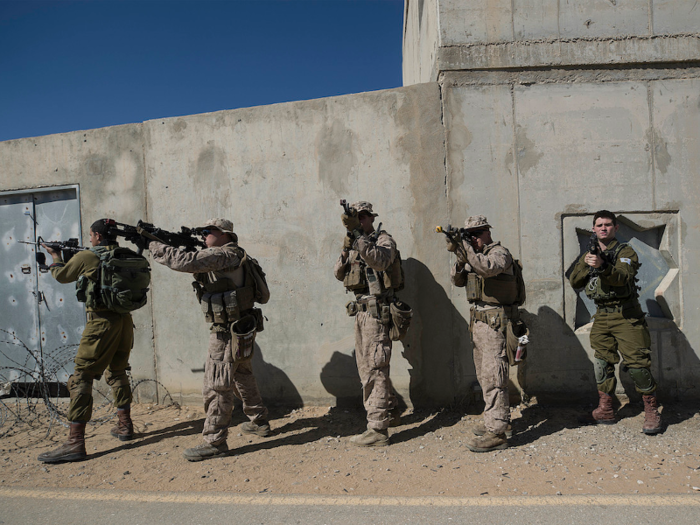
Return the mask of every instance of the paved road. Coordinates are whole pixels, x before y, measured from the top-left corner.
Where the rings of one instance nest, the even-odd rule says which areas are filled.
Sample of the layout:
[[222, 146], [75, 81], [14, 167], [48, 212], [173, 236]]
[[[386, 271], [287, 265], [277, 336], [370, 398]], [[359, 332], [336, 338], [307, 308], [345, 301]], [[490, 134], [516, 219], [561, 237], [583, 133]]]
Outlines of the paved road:
[[153, 525], [163, 523], [169, 525], [227, 524], [356, 524], [449, 523], [531, 524], [649, 524], [671, 523], [679, 525], [700, 523], [700, 495], [616, 496], [585, 496], [438, 498], [327, 496], [232, 495], [224, 493], [161, 493], [140, 491], [13, 489], [0, 488], [0, 524], [46, 525], [106, 524]]

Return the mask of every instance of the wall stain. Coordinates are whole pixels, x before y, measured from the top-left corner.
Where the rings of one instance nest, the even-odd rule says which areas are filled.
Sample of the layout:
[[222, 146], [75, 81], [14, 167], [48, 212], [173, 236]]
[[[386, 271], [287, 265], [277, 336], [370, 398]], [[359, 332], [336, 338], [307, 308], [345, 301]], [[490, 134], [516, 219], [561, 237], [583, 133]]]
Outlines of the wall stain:
[[359, 148], [356, 137], [352, 130], [346, 127], [342, 119], [336, 118], [332, 123], [324, 125], [316, 137], [316, 155], [318, 159], [318, 177], [321, 183], [335, 192], [338, 197], [348, 194], [348, 181], [356, 177], [358, 163], [357, 152]]
[[543, 153], [537, 151], [535, 143], [527, 137], [525, 128], [517, 124], [516, 131], [516, 146], [519, 171], [524, 174], [525, 173], [536, 166], [543, 155]]
[[173, 130], [175, 133], [179, 133], [187, 128], [187, 122], [183, 119], [178, 119], [173, 125]]
[[215, 214], [231, 208], [231, 182], [227, 167], [226, 156], [224, 149], [209, 142], [200, 152], [193, 170], [191, 170], [189, 175], [193, 182], [193, 188], [207, 203], [206, 208]]

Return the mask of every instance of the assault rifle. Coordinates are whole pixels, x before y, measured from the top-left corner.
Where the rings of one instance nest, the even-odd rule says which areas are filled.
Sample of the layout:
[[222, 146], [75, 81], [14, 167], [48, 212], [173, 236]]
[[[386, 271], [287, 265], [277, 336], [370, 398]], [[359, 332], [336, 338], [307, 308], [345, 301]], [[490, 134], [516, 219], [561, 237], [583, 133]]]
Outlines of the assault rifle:
[[188, 251], [196, 251], [201, 248], [207, 247], [202, 239], [197, 238], [197, 236], [202, 236], [204, 228], [190, 228], [182, 226], [180, 232], [172, 232], [159, 228], [152, 224], [139, 220], [136, 226], [130, 225], [109, 220], [108, 224], [111, 234], [117, 236], [121, 236], [138, 247], [138, 252], [140, 255], [149, 243], [144, 238], [150, 241], [157, 241], [173, 247], [181, 247]]
[[61, 253], [62, 259], [64, 262], [68, 262], [74, 254], [88, 249], [89, 248], [80, 246], [77, 238], [71, 238], [66, 241], [44, 241], [40, 235], [36, 242], [24, 241], [18, 241], [19, 243], [28, 244], [36, 246], [36, 260], [41, 271], [45, 272], [49, 269], [46, 263], [46, 255], [39, 249], [44, 245], [50, 249]]
[[356, 210], [347, 203], [346, 199], [342, 199], [340, 200], [340, 204], [344, 209], [344, 211], [347, 216], [352, 216], [357, 214], [357, 210]]
[[451, 224], [446, 227], [438, 226], [434, 229], [436, 233], [444, 233], [457, 247], [456, 254], [462, 262], [467, 263], [467, 254], [463, 246], [461, 241], [465, 241], [470, 242], [472, 237], [471, 232], [464, 228], [453, 228]]

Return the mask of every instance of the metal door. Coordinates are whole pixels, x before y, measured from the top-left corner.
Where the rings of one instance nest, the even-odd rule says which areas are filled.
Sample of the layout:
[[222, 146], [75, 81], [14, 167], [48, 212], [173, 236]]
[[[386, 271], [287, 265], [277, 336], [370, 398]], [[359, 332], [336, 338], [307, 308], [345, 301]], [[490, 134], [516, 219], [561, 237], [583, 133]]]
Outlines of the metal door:
[[6, 332], [0, 332], [0, 381], [25, 383], [34, 381], [65, 382], [73, 369], [73, 360], [85, 323], [84, 306], [75, 299], [75, 283], [60, 284], [47, 272], [40, 272], [35, 257], [37, 247], [19, 241], [35, 242], [39, 236], [46, 240], [66, 240], [72, 237], [80, 239], [80, 213], [77, 187], [0, 195], [0, 221], [3, 243], [0, 258], [2, 273], [0, 280], [0, 297], [4, 298], [0, 312], [0, 328]]

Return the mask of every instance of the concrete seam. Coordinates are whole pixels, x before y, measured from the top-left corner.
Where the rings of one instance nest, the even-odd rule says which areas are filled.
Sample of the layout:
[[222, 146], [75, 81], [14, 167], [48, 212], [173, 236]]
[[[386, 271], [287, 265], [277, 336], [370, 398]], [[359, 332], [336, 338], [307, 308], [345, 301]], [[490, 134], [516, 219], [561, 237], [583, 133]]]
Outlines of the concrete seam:
[[515, 0], [511, 0], [511, 22], [512, 40], [514, 41], [516, 40], [514, 23], [515, 11], [516, 7], [515, 6]]
[[523, 258], [522, 248], [521, 223], [522, 223], [521, 210], [520, 177], [518, 158], [517, 133], [515, 90], [515, 84], [511, 83], [510, 86], [512, 123], [513, 145], [513, 166], [516, 184], [517, 206], [518, 228], [518, 247], [519, 259]]
[[652, 210], [656, 210], [656, 157], [655, 153], [656, 145], [656, 133], [654, 125], [653, 110], [653, 89], [650, 81], [647, 81], [646, 83], [649, 118], [649, 127], [650, 131], [649, 136], [651, 152], [651, 170]]
[[654, 7], [653, 4], [653, 0], [648, 0], [648, 19], [649, 35], [652, 36], [654, 35], [653, 16], [653, 11]]
[[[149, 307], [151, 315], [152, 348], [153, 354], [153, 374], [156, 382], [155, 395], [157, 405], [160, 401], [160, 386], [158, 370], [158, 361], [156, 347], [156, 322], [153, 307], [153, 287], [151, 286], [149, 292]], [[148, 170], [146, 162], [146, 150], [145, 139], [146, 127], [144, 123], [141, 123], [141, 141], [143, 174], [144, 208], [146, 221], [150, 222], [149, 209], [147, 176], [148, 178]]]

